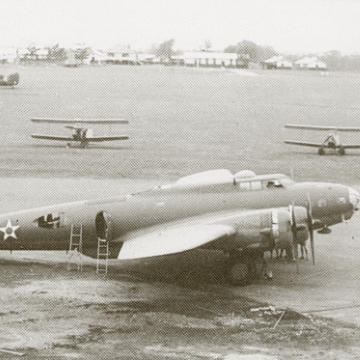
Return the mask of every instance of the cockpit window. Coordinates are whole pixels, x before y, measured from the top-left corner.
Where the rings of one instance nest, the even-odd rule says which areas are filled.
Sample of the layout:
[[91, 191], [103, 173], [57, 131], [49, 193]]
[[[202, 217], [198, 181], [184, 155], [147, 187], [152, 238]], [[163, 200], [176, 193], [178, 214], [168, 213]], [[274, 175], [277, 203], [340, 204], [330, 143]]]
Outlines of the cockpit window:
[[288, 177], [287, 178], [286, 176], [281, 178], [280, 177], [279, 182], [282, 186], [282, 187], [286, 187], [285, 188], [294, 184], [294, 181]]
[[286, 177], [282, 177], [282, 178], [275, 179], [271, 179], [264, 182], [264, 188], [269, 189], [280, 188], [284, 188], [294, 183], [291, 179]]
[[283, 188], [283, 186], [279, 180], [269, 180], [268, 182], [267, 180], [266, 187], [268, 189], [279, 188]]

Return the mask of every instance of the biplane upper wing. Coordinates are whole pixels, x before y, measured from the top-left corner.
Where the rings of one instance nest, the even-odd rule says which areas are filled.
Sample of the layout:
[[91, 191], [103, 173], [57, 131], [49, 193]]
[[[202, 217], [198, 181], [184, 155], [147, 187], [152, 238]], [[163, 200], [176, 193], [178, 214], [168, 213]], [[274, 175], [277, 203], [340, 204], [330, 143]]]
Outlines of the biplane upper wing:
[[307, 142], [291, 140], [285, 140], [284, 142], [287, 144], [303, 146], [314, 147], [320, 148], [323, 144]]
[[121, 140], [125, 140], [129, 139], [129, 136], [123, 135], [120, 135], [116, 136], [94, 136], [86, 138], [87, 141], [90, 142], [95, 142], [110, 141]]
[[74, 140], [73, 137], [65, 136], [47, 135], [43, 134], [31, 134], [32, 139], [33, 138], [40, 139], [52, 140], [67, 141], [72, 141]]
[[118, 119], [70, 119], [50, 118], [32, 118], [31, 120], [32, 122], [43, 123], [48, 123], [69, 124], [104, 124], [108, 125], [115, 124], [128, 124], [129, 122], [128, 120]]
[[287, 124], [283, 126], [286, 128], [298, 129], [305, 130], [318, 130], [322, 131], [323, 130], [336, 131], [340, 131], [347, 132], [345, 131], [352, 132], [360, 132], [360, 127], [346, 127], [326, 126], [308, 125], [294, 124]]

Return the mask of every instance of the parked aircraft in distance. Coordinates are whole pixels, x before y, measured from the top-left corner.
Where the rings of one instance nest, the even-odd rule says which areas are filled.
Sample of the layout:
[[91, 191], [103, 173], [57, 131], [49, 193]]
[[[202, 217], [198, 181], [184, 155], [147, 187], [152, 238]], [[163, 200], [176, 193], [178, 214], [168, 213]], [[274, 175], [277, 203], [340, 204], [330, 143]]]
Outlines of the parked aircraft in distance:
[[0, 86], [14, 87], [14, 86], [18, 85], [19, 81], [20, 78], [18, 73], [15, 73], [8, 75], [6, 79], [3, 75], [0, 75]]
[[86, 148], [92, 142], [98, 142], [122, 140], [126, 140], [130, 138], [126, 135], [102, 136], [93, 136], [93, 129], [82, 126], [82, 124], [105, 125], [126, 124], [130, 123], [126, 120], [114, 119], [61, 119], [33, 118], [30, 120], [37, 123], [66, 124], [65, 128], [73, 130], [71, 136], [44, 134], [32, 134], [31, 137], [39, 139], [58, 141], [66, 141], [68, 147], [75, 147]]
[[354, 212], [359, 207], [360, 195], [356, 190], [347, 186], [322, 182], [295, 182], [283, 174], [256, 175], [251, 171], [241, 171], [233, 175], [229, 170], [218, 169], [183, 177], [171, 184], [159, 186], [150, 190], [110, 199], [82, 201], [0, 214], [0, 250], [69, 250], [69, 237], [73, 232], [73, 226], [80, 227], [79, 251], [86, 255], [99, 258], [105, 252], [106, 258], [129, 259], [139, 259], [179, 253], [200, 247], [212, 250], [220, 250], [228, 254], [225, 275], [232, 283], [243, 285], [250, 283], [259, 272], [259, 267], [264, 262], [263, 253], [277, 245], [292, 247], [298, 264], [297, 245], [310, 237], [312, 258], [315, 265], [314, 230], [325, 228], [351, 218]]
[[356, 149], [360, 148], [360, 144], [350, 145], [346, 145], [341, 142], [338, 132], [360, 132], [360, 127], [346, 127], [324, 126], [303, 125], [297, 124], [286, 124], [284, 128], [301, 129], [299, 130], [331, 131], [321, 143], [304, 142], [300, 141], [292, 140], [287, 140], [283, 141], [287, 144], [303, 146], [314, 147], [318, 148], [318, 155], [325, 155], [325, 149], [330, 149], [335, 151], [340, 155], [345, 155], [345, 149]]

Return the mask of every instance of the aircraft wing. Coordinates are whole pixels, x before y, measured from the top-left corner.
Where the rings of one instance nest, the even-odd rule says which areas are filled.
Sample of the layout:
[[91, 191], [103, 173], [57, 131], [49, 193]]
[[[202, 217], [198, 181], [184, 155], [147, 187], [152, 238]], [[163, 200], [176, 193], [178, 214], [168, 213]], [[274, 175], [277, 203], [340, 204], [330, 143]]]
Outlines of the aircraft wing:
[[322, 144], [316, 143], [306, 142], [291, 140], [285, 140], [284, 143], [294, 145], [304, 146], [311, 147], [315, 147], [319, 148], [323, 145]]
[[109, 124], [107, 125], [114, 124], [128, 124], [129, 122], [128, 120], [118, 119], [70, 119], [50, 118], [32, 118], [31, 120], [32, 122], [43, 123], [48, 123], [69, 124]]
[[86, 140], [89, 142], [97, 142], [110, 141], [121, 140], [125, 140], [129, 139], [129, 137], [124, 135], [121, 135], [117, 136], [96, 136], [88, 137]]
[[305, 130], [319, 130], [340, 131], [347, 132], [345, 131], [352, 132], [358, 132], [360, 131], [360, 127], [346, 127], [326, 126], [308, 125], [294, 124], [287, 124], [283, 127], [288, 128], [298, 129]]
[[360, 147], [359, 143], [358, 145], [343, 145], [342, 144], [343, 148], [348, 149], [359, 149]]
[[31, 134], [32, 139], [33, 138], [40, 139], [52, 140], [65, 141], [72, 141], [74, 140], [73, 137], [65, 136], [47, 135], [43, 134]]
[[[114, 242], [123, 243], [118, 255], [118, 259], [136, 259], [167, 255], [178, 253], [194, 249], [200, 247], [206, 247], [212, 249], [226, 250], [239, 247], [235, 240], [245, 231], [256, 228], [258, 219], [266, 214], [272, 213], [273, 209], [264, 209], [250, 210], [245, 209], [219, 213], [213, 213], [203, 216], [185, 219], [179, 222], [172, 222], [136, 232], [127, 234], [122, 237], [117, 239], [113, 239]], [[262, 241], [259, 236], [259, 241], [250, 243], [246, 246], [258, 246]], [[260, 233], [268, 234], [269, 228], [258, 229]], [[288, 211], [287, 208], [283, 211]]]
[[216, 224], [194, 224], [190, 225], [184, 225], [168, 229], [155, 231], [136, 237], [124, 242], [117, 259], [123, 260], [128, 259], [135, 259], [158, 256], [173, 254], [197, 248], [210, 242], [231, 236], [235, 234], [235, 228], [230, 225]]

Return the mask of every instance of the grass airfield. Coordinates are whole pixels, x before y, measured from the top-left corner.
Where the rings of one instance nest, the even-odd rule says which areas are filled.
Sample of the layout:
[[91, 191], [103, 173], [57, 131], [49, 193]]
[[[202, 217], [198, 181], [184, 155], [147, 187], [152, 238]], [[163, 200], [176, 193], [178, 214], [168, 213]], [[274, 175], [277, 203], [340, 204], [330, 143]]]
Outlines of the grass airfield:
[[[360, 107], [357, 94], [360, 74], [334, 73], [324, 76], [317, 72], [273, 71], [246, 72], [241, 70], [203, 69], [149, 66], [125, 66], [87, 67], [71, 69], [58, 66], [47, 67], [1, 68], [3, 72], [18, 71], [21, 77], [19, 87], [15, 89], [0, 88], [0, 130], [3, 136], [0, 148], [0, 176], [128, 178], [153, 179], [171, 179], [205, 169], [226, 168], [236, 171], [249, 168], [258, 173], [278, 172], [289, 173], [291, 167], [298, 179], [326, 179], [357, 184], [360, 175], [359, 168], [356, 163], [360, 158], [360, 151], [353, 150], [348, 157], [327, 156], [319, 157], [313, 149], [294, 147], [282, 143], [285, 137], [320, 141], [325, 134], [311, 133], [285, 132], [282, 128], [285, 123], [355, 126], [359, 123]], [[65, 149], [64, 143], [35, 140], [30, 137], [30, 133], [70, 134], [62, 125], [53, 126], [34, 124], [29, 121], [30, 117], [99, 118], [122, 118], [130, 120], [130, 125], [113, 127], [111, 133], [130, 134], [130, 141], [99, 144], [86, 151], [78, 149]], [[344, 137], [344, 142], [360, 142], [360, 136], [355, 134]], [[96, 135], [108, 132], [107, 128], [93, 129]]]
[[[280, 172], [289, 173], [292, 167], [297, 180], [327, 180], [358, 186], [360, 152], [353, 151], [347, 156], [318, 156], [313, 149], [291, 147], [282, 143], [284, 137], [320, 141], [322, 134], [285, 132], [281, 128], [286, 123], [357, 126], [360, 109], [357, 96], [360, 74], [330, 73], [326, 76], [313, 72], [257, 72], [159, 67], [110, 66], [72, 69], [50, 66], [17, 68], [22, 79], [17, 89], [0, 89], [0, 130], [3, 135], [0, 147], [0, 168], [1, 204], [3, 212], [60, 202], [111, 196], [143, 189], [198, 171], [214, 168], [251, 169], [258, 173]], [[50, 253], [1, 253], [2, 311], [1, 347], [24, 353], [30, 358], [137, 358], [182, 359], [187, 358], [241, 359], [240, 354], [265, 359], [290, 359], [357, 358], [360, 353], [358, 345], [360, 311], [358, 307], [360, 264], [358, 260], [360, 223], [358, 214], [347, 224], [338, 225], [330, 236], [316, 236], [317, 267], [302, 261], [299, 276], [295, 275], [295, 265], [272, 261], [275, 278], [271, 283], [261, 280], [246, 288], [232, 288], [222, 284], [223, 257], [198, 251], [172, 257], [113, 265], [109, 279], [104, 281], [94, 275], [94, 262], [89, 260], [83, 274], [66, 270], [66, 255]], [[29, 117], [48, 117], [72, 118], [126, 118], [131, 125], [113, 128], [112, 132], [128, 133], [130, 141], [100, 144], [87, 149], [66, 149], [64, 144], [37, 141], [29, 137], [32, 132], [67, 133], [61, 126], [52, 127], [30, 124]], [[250, 308], [269, 304], [300, 311], [316, 310], [310, 318], [291, 312], [273, 329], [278, 317], [251, 313]], [[360, 142], [359, 138], [354, 135], [343, 138], [345, 142]], [[15, 69], [2, 66], [4, 74]], [[108, 129], [97, 129], [101, 135]], [[325, 308], [340, 309], [325, 312]]]

